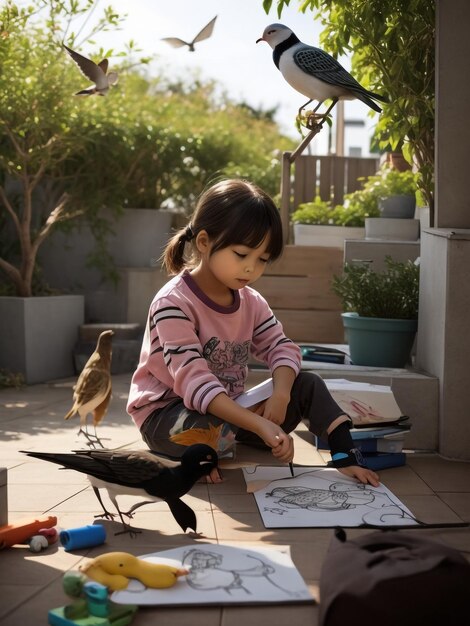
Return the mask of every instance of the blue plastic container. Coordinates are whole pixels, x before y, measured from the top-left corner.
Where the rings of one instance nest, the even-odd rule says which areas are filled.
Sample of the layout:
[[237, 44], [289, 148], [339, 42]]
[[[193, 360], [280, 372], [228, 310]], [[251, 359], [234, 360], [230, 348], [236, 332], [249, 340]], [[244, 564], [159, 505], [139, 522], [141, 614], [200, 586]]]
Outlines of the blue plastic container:
[[100, 524], [90, 525], [82, 527], [60, 531], [59, 538], [61, 544], [65, 549], [67, 551], [84, 548], [88, 548], [103, 544], [106, 539], [106, 532], [104, 526]]

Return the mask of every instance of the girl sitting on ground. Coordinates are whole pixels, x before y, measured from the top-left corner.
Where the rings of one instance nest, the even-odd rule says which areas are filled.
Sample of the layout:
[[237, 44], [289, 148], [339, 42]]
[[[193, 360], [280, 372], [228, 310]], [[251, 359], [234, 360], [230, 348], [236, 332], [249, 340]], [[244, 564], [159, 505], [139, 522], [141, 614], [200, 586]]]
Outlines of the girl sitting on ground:
[[[170, 239], [163, 254], [164, 265], [173, 278], [157, 293], [151, 303], [138, 366], [132, 378], [127, 408], [149, 449], [179, 459], [187, 445], [200, 441], [210, 443], [221, 456], [237, 442], [268, 446], [275, 458], [282, 462], [291, 462], [295, 454], [291, 433], [302, 419], [306, 419], [310, 431], [320, 437], [327, 435], [332, 455], [332, 465], [344, 474], [375, 486], [379, 484], [377, 474], [361, 465], [361, 456], [354, 448], [350, 432], [351, 420], [333, 399], [321, 377], [312, 372], [301, 371], [301, 355], [299, 347], [287, 337], [265, 299], [250, 285], [262, 276], [268, 264], [280, 257], [284, 248], [280, 214], [270, 197], [254, 184], [244, 180], [221, 180], [201, 194], [189, 224]], [[272, 375], [273, 389], [272, 396], [251, 409], [241, 407], [235, 400], [245, 389], [250, 355], [266, 364]], [[215, 469], [210, 477], [214, 483], [222, 479]]]

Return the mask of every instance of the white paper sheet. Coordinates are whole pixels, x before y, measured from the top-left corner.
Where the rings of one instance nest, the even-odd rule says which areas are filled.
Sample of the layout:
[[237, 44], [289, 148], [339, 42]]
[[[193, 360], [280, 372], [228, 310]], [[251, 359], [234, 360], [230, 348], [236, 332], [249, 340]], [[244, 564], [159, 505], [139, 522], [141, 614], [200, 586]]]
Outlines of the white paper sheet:
[[221, 544], [198, 543], [138, 557], [152, 563], [166, 563], [190, 569], [190, 574], [178, 578], [175, 586], [165, 589], [150, 589], [133, 578], [125, 590], [115, 592], [110, 596], [113, 602], [128, 604], [172, 606], [271, 603], [314, 602], [314, 600], [307, 586], [291, 559], [288, 545], [278, 549], [270, 548], [235, 547]]
[[253, 493], [265, 528], [325, 527], [355, 527], [369, 524], [376, 526], [416, 525], [417, 523], [410, 510], [386, 487], [382, 484], [377, 487], [363, 485], [332, 468], [304, 467], [296, 467], [294, 478], [286, 476], [286, 468], [278, 467], [258, 466], [254, 468], [244, 468], [243, 472], [249, 491], [251, 482], [260, 488]]

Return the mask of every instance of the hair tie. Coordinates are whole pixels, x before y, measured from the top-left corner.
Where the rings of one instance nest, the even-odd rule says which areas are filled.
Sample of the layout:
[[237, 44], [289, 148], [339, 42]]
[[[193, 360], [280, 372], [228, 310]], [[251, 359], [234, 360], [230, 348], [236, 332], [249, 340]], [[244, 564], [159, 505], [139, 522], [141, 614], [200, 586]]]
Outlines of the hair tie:
[[183, 236], [184, 240], [188, 242], [192, 240], [194, 237], [194, 233], [192, 229], [192, 225], [190, 224], [188, 224], [183, 234]]

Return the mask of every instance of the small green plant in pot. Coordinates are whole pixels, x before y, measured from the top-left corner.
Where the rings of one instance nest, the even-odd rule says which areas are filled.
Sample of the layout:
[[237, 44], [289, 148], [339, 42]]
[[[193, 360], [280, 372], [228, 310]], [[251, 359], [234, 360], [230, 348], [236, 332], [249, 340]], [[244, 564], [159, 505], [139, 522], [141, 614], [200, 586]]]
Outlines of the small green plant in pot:
[[330, 202], [324, 201], [318, 196], [311, 202], [300, 204], [296, 211], [292, 213], [291, 219], [294, 224], [325, 225], [343, 226], [359, 228], [364, 227], [366, 217], [379, 216], [379, 212], [377, 206], [377, 202], [371, 203], [361, 196], [362, 190], [361, 190], [344, 195], [344, 205], [336, 205], [334, 208]]
[[[366, 217], [370, 215], [368, 204], [359, 201], [354, 197], [355, 192], [345, 196], [344, 205], [333, 206], [331, 202], [322, 200], [318, 195], [313, 201], [299, 205], [296, 211], [292, 213], [291, 219], [294, 226], [294, 239], [296, 244], [305, 245], [313, 245], [337, 247], [343, 248], [345, 239], [362, 239], [365, 234], [364, 226]], [[377, 208], [371, 214], [379, 216]]]
[[343, 275], [333, 277], [332, 290], [341, 299], [344, 312], [342, 318], [350, 349], [351, 360], [354, 364], [381, 367], [405, 367], [409, 360], [417, 328], [419, 299], [419, 265], [410, 261], [404, 262], [397, 262], [386, 256], [386, 270], [382, 272], [373, 271], [363, 264], [345, 264]]
[[381, 217], [390, 218], [400, 218], [413, 219], [416, 206], [416, 194], [417, 190], [416, 175], [410, 170], [402, 171], [384, 166], [379, 173], [373, 176], [368, 178], [367, 186], [378, 199], [378, 207]]

